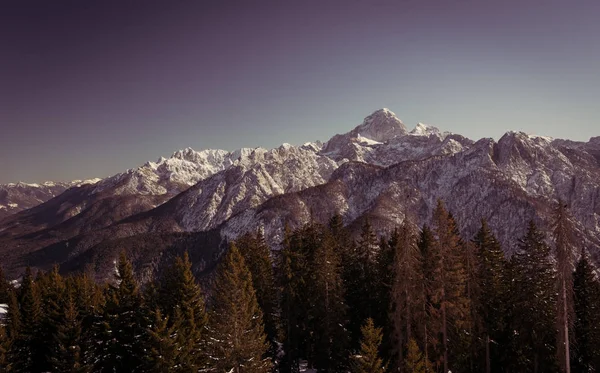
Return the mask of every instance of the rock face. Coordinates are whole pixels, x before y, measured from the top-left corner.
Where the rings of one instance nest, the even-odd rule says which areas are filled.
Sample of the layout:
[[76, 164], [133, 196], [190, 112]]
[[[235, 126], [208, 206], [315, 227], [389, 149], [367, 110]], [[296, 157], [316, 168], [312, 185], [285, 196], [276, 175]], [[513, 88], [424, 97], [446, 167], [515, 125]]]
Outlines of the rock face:
[[198, 152], [188, 149], [103, 180], [94, 185], [74, 187], [36, 207], [0, 220], [0, 255], [7, 254], [7, 269], [16, 275], [26, 262], [44, 269], [56, 261], [71, 271], [91, 262], [103, 262], [102, 268], [110, 268], [109, 262], [125, 243], [133, 247], [136, 257], [155, 263], [165, 250], [182, 250], [186, 242], [205, 242], [188, 250], [210, 250], [210, 255], [199, 255], [201, 268], [209, 268], [219, 255], [215, 236], [225, 240], [233, 239], [246, 231], [261, 227], [274, 246], [279, 245], [285, 223], [295, 228], [312, 218], [324, 222], [335, 213], [339, 213], [349, 227], [359, 227], [367, 216], [380, 233], [386, 233], [407, 218], [420, 225], [428, 223], [437, 200], [443, 199], [456, 219], [464, 236], [469, 237], [476, 231], [482, 218], [486, 218], [509, 254], [532, 218], [544, 229], [550, 228], [553, 208], [558, 199], [567, 203], [572, 214], [579, 245], [587, 247], [598, 260], [600, 253], [600, 138], [579, 142], [527, 135], [521, 132], [508, 132], [498, 142], [485, 138], [476, 142], [459, 135], [441, 131], [433, 126], [418, 124], [411, 132], [390, 110], [382, 109], [372, 114], [350, 132], [335, 136], [324, 144], [318, 142], [295, 146], [286, 144], [274, 149], [253, 148], [235, 151], [209, 150]]

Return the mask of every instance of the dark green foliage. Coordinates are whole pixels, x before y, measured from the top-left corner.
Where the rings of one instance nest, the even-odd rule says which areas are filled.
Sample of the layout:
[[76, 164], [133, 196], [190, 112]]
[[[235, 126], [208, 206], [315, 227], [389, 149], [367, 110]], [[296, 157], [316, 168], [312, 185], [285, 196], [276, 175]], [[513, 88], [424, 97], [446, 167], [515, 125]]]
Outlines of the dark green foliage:
[[445, 372], [452, 368], [463, 367], [459, 370], [467, 370], [464, 366], [464, 348], [462, 348], [463, 338], [470, 328], [471, 322], [469, 312], [470, 302], [466, 291], [467, 277], [461, 252], [463, 248], [456, 224], [453, 218], [446, 209], [442, 201], [439, 201], [433, 215], [433, 231], [436, 238], [433, 244], [433, 248], [436, 252], [435, 257], [439, 260], [433, 274], [434, 275], [431, 297], [436, 312], [439, 316], [440, 330], [440, 341], [437, 360]]
[[413, 339], [418, 327], [423, 321], [423, 301], [421, 264], [422, 258], [417, 242], [417, 237], [411, 226], [405, 223], [393, 232], [389, 243], [392, 253], [392, 265], [389, 271], [392, 273], [392, 284], [390, 298], [389, 318], [390, 322], [392, 349], [392, 365], [400, 369], [403, 364], [405, 349], [409, 340]]
[[381, 280], [378, 276], [381, 263], [378, 263], [380, 252], [379, 241], [371, 226], [370, 222], [366, 219], [357, 243], [351, 246], [352, 252], [348, 253], [344, 261], [345, 268], [344, 272], [344, 280], [346, 291], [346, 301], [350, 311], [349, 318], [350, 322], [348, 326], [354, 346], [360, 338], [360, 328], [365, 319], [372, 318], [378, 322], [385, 321], [389, 303], [386, 299], [379, 299], [382, 287]]
[[278, 284], [280, 288], [280, 294], [282, 332], [283, 349], [285, 354], [284, 358], [280, 363], [280, 371], [294, 373], [299, 371], [299, 360], [302, 352], [303, 326], [305, 311], [305, 305], [303, 301], [305, 282], [304, 278], [306, 262], [305, 253], [301, 252], [297, 243], [297, 237], [294, 236], [287, 225], [285, 231], [284, 240], [279, 258], [278, 269], [279, 274], [278, 279]]
[[264, 357], [268, 349], [262, 318], [262, 313], [258, 305], [252, 282], [252, 278], [243, 258], [236, 246], [233, 243], [218, 269], [213, 295], [213, 306], [210, 314], [208, 330], [207, 349], [211, 357], [209, 365], [219, 372], [258, 373], [271, 371], [272, 366], [271, 360]]
[[1, 267], [0, 268], [0, 304], [7, 304], [9, 300], [10, 296], [10, 292], [12, 291], [12, 287], [7, 280]]
[[428, 360], [430, 360], [434, 357], [440, 341], [438, 332], [441, 327], [439, 312], [439, 302], [437, 296], [439, 292], [440, 284], [439, 279], [441, 267], [439, 266], [440, 258], [439, 247], [435, 245], [435, 238], [432, 231], [428, 226], [424, 226], [421, 231], [418, 242], [418, 246], [422, 259], [421, 272], [423, 277], [422, 288], [423, 297], [421, 306], [423, 314], [423, 321], [417, 330], [422, 350]]
[[41, 298], [39, 290], [34, 281], [31, 269], [27, 268], [21, 284], [18, 298], [20, 307], [19, 315], [20, 325], [19, 330], [12, 342], [9, 358], [15, 371], [26, 372], [41, 372], [47, 370], [46, 363], [46, 353], [47, 340], [42, 339], [41, 326], [42, 317]]
[[84, 356], [82, 352], [82, 332], [81, 319], [77, 310], [77, 306], [72, 295], [68, 295], [63, 306], [57, 323], [55, 327], [55, 332], [52, 345], [54, 353], [49, 360], [53, 372], [70, 373], [83, 373], [91, 371], [91, 367], [84, 362]]
[[556, 279], [554, 267], [551, 258], [551, 249], [545, 242], [545, 238], [534, 223], [530, 221], [526, 235], [519, 240], [519, 246], [517, 252], [513, 255], [511, 267], [512, 272], [511, 303], [512, 310], [509, 310], [511, 321], [510, 328], [515, 331], [512, 340], [513, 350], [509, 361], [514, 370], [526, 372], [556, 372], [555, 343], [556, 339], [555, 316], [556, 293], [555, 289]]
[[505, 324], [505, 320], [507, 309], [508, 294], [507, 263], [499, 243], [489, 228], [487, 222], [483, 219], [481, 227], [473, 239], [478, 260], [476, 270], [478, 282], [477, 293], [474, 298], [474, 310], [476, 311], [474, 325], [475, 336], [478, 338], [476, 359], [476, 367], [485, 372], [500, 372], [505, 357], [501, 350], [498, 346], [506, 343], [508, 330]]
[[107, 291], [107, 300], [97, 330], [100, 340], [97, 345], [95, 369], [99, 372], [141, 372], [143, 355], [141, 338], [144, 334], [145, 326], [143, 321], [142, 308], [143, 300], [137, 283], [134, 277], [132, 265], [122, 252], [117, 263], [117, 272], [115, 276], [115, 285], [110, 285]]
[[177, 326], [178, 331], [173, 342], [179, 352], [177, 356], [181, 370], [196, 370], [206, 365], [206, 358], [203, 352], [203, 333], [208, 320], [202, 291], [200, 286], [196, 281], [191, 268], [191, 264], [187, 252], [183, 257], [177, 258], [174, 263], [166, 272], [157, 287], [158, 306], [162, 309], [162, 313], [168, 318], [167, 327]]
[[344, 298], [344, 282], [342, 276], [341, 260], [344, 249], [336, 239], [329, 228], [314, 223], [310, 223], [294, 232], [287, 232], [279, 266], [280, 275], [282, 322], [284, 334], [284, 349], [286, 354], [281, 365], [281, 371], [297, 372], [299, 358], [307, 359], [309, 367], [318, 366], [323, 372], [332, 372], [343, 371], [347, 360], [346, 352], [348, 339], [346, 313], [348, 309]]
[[381, 328], [376, 328], [371, 318], [369, 318], [361, 328], [361, 334], [360, 351], [358, 355], [353, 356], [352, 373], [384, 373], [386, 368], [383, 362], [379, 355], [379, 350], [382, 339], [382, 332]]
[[411, 338], [407, 344], [407, 350], [405, 362], [404, 366], [406, 373], [433, 373], [433, 369], [432, 365], [426, 358], [419, 348], [415, 340]]
[[261, 231], [258, 231], [254, 234], [247, 233], [236, 240], [236, 245], [239, 249], [252, 275], [253, 283], [259, 305], [263, 312], [263, 317], [265, 325], [265, 331], [270, 342], [271, 342], [274, 355], [278, 333], [278, 308], [273, 265], [270, 250]]
[[145, 372], [154, 373], [185, 371], [180, 364], [180, 357], [182, 352], [178, 347], [176, 335], [180, 328], [180, 325], [176, 324], [169, 326], [169, 318], [162, 316], [160, 309], [156, 309], [153, 313], [153, 318], [147, 332], [148, 334], [146, 343], [147, 347], [146, 352]]
[[335, 250], [335, 238], [324, 228], [314, 254], [311, 282], [312, 296], [313, 301], [311, 313], [314, 321], [312, 333], [315, 337], [315, 363], [319, 370], [325, 372], [340, 372], [344, 371], [347, 355], [346, 351], [348, 336], [345, 327], [347, 323], [346, 318], [347, 307], [344, 301], [344, 291], [341, 274], [340, 257]]
[[573, 275], [573, 322], [557, 314], [569, 312], [557, 297], [570, 281], [565, 273], [571, 252], [566, 228], [555, 224], [556, 262], [542, 232], [532, 222], [509, 262], [485, 220], [471, 242], [461, 239], [455, 220], [440, 201], [433, 214], [432, 229], [425, 226], [418, 235], [407, 221], [387, 238], [377, 239], [367, 220], [357, 240], [352, 239], [338, 214], [325, 226], [312, 221], [292, 232], [287, 226], [281, 249], [271, 253], [260, 231], [240, 237], [222, 260], [210, 291], [212, 299], [205, 310], [205, 300], [187, 255], [175, 259], [169, 268], [159, 268], [162, 277], [143, 285], [143, 291], [135, 280], [132, 266], [123, 255], [117, 263], [117, 276], [111, 284], [98, 285], [87, 274], [63, 278], [56, 267], [48, 273], [27, 270], [19, 287], [14, 288], [0, 275], [0, 296], [9, 307], [0, 327], [0, 372], [263, 372], [298, 373], [301, 365], [319, 372], [384, 372], [383, 361], [389, 361], [390, 371], [406, 373], [443, 371], [504, 373], [555, 372], [568, 369], [560, 366], [562, 341], [557, 328], [562, 326], [569, 338], [572, 370], [577, 373], [600, 371], [600, 288], [593, 263], [583, 254]]
[[573, 252], [573, 228], [571, 222], [569, 213], [565, 204], [560, 199], [554, 211], [553, 235], [555, 246], [555, 255], [557, 271], [556, 276], [556, 287], [558, 295], [556, 305], [556, 325], [558, 332], [556, 343], [558, 361], [561, 372], [570, 373], [570, 357], [571, 341], [573, 338], [573, 321], [574, 317], [573, 298], [573, 262], [572, 258]]
[[594, 273], [594, 269], [584, 250], [577, 264], [573, 277], [574, 281], [574, 309], [575, 313], [574, 328], [574, 333], [576, 337], [576, 342], [572, 357], [573, 372], [579, 373], [588, 372], [594, 372], [600, 370], [600, 284]]

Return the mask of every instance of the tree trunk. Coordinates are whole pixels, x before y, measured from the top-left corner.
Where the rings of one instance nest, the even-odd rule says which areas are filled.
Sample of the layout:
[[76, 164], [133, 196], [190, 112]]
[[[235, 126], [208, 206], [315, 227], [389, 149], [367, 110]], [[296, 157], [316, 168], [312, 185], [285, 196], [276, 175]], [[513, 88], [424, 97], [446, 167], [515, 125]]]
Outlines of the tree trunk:
[[570, 373], [570, 352], [569, 339], [568, 306], [567, 307], [566, 283], [564, 277], [562, 280], [562, 293], [563, 311], [564, 335], [565, 361], [564, 360], [565, 373]]
[[448, 350], [447, 331], [446, 304], [445, 299], [442, 304], [442, 325], [443, 347], [443, 362], [444, 372], [442, 373], [447, 373], [448, 371]]
[[490, 358], [490, 340], [489, 335], [486, 335], [486, 373], [490, 373], [491, 369]]

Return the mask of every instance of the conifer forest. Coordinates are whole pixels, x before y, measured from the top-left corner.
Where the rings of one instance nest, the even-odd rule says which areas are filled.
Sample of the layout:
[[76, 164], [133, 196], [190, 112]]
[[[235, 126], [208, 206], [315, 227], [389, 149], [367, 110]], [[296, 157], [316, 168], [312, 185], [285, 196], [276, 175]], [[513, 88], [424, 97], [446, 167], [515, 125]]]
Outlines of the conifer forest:
[[188, 255], [176, 258], [150, 281], [140, 281], [125, 253], [115, 262], [114, 279], [99, 284], [86, 273], [62, 273], [58, 267], [47, 272], [27, 270], [19, 282], [12, 282], [0, 274], [0, 303], [7, 306], [0, 327], [0, 372], [143, 372], [296, 373], [301, 372], [378, 373], [391, 372], [414, 373], [505, 373], [600, 372], [600, 283], [588, 253], [573, 240], [568, 210], [560, 202], [554, 210], [554, 225], [543, 230], [530, 221], [524, 237], [515, 237], [512, 253], [503, 248], [484, 219], [474, 237], [462, 237], [451, 213], [440, 200], [428, 225], [417, 227], [407, 221], [386, 235], [379, 237], [367, 219], [358, 233], [349, 230], [337, 214], [324, 225], [313, 221], [295, 229], [286, 228], [279, 248], [269, 247], [262, 231], [249, 232], [230, 243], [217, 268], [208, 278], [196, 279]]

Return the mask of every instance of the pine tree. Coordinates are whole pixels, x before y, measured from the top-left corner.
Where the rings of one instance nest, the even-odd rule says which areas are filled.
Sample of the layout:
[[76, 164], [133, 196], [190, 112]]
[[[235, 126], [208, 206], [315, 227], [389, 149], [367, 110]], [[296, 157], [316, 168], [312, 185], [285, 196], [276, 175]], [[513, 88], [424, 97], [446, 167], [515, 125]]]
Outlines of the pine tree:
[[[438, 332], [441, 328], [441, 321], [439, 309], [439, 297], [441, 285], [440, 276], [441, 270], [439, 245], [435, 245], [435, 238], [430, 228], [425, 225], [422, 229], [419, 236], [418, 245], [422, 258], [421, 272], [423, 280], [421, 293], [425, 295], [423, 296], [420, 307], [422, 311], [423, 319], [421, 326], [417, 331], [426, 360], [431, 362], [430, 357], [439, 356], [439, 350], [440, 340]], [[438, 360], [435, 364], [439, 364]]]
[[344, 371], [348, 338], [346, 330], [346, 305], [344, 301], [344, 291], [341, 273], [340, 259], [339, 255], [335, 250], [335, 238], [325, 228], [321, 227], [322, 233], [314, 253], [311, 267], [312, 269], [311, 287], [313, 294], [313, 307], [311, 311], [314, 322], [312, 333], [315, 337], [315, 364], [321, 372], [339, 372]]
[[407, 344], [407, 356], [405, 362], [405, 373], [433, 373], [433, 368], [431, 364], [425, 357], [419, 348], [415, 340], [411, 338]]
[[573, 267], [572, 258], [573, 227], [571, 226], [570, 217], [565, 204], [559, 200], [557, 206], [554, 211], [554, 217], [553, 236], [555, 244], [555, 255], [557, 266], [557, 290], [558, 294], [556, 306], [556, 320], [558, 332], [557, 341], [557, 352], [559, 364], [561, 371], [565, 373], [570, 373], [570, 339], [573, 327], [573, 282], [572, 271]]
[[107, 290], [107, 300], [98, 329], [99, 340], [97, 345], [95, 369], [99, 372], [141, 372], [143, 359], [142, 342], [141, 338], [144, 334], [145, 327], [143, 323], [142, 306], [142, 297], [137, 282], [134, 277], [132, 265], [127, 259], [123, 251], [119, 257], [115, 279], [116, 285], [111, 284]]
[[384, 373], [386, 369], [382, 359], [379, 356], [379, 349], [382, 339], [382, 332], [381, 328], [376, 328], [371, 318], [369, 318], [361, 329], [362, 336], [360, 346], [360, 350], [359, 354], [353, 357], [353, 366], [352, 373]]
[[511, 297], [513, 301], [512, 322], [514, 345], [522, 351], [518, 351], [519, 356], [514, 356], [510, 359], [518, 365], [512, 369], [523, 371], [540, 372], [556, 372], [555, 343], [556, 339], [555, 318], [555, 310], [556, 298], [555, 287], [556, 279], [554, 267], [551, 258], [551, 249], [545, 242], [545, 237], [538, 229], [535, 223], [531, 221], [524, 237], [520, 239], [517, 251], [513, 256], [514, 261], [512, 265], [514, 278], [512, 282]]
[[147, 331], [148, 335], [147, 341], [145, 371], [149, 373], [175, 372], [182, 371], [186, 371], [186, 368], [181, 365], [180, 360], [181, 351], [176, 343], [177, 339], [177, 333], [184, 331], [176, 324], [169, 326], [169, 317], [163, 317], [161, 311], [157, 308], [153, 313], [153, 320]]
[[191, 263], [186, 252], [182, 258], [177, 258], [174, 263], [166, 272], [158, 288], [158, 303], [168, 320], [168, 328], [177, 325], [178, 333], [174, 342], [177, 348], [179, 362], [183, 370], [187, 369], [192, 370], [202, 368], [206, 363], [206, 358], [203, 341], [203, 333], [208, 321], [208, 317], [205, 308], [204, 299], [201, 287], [197, 284], [191, 268]]
[[20, 309], [19, 314], [20, 327], [15, 339], [13, 339], [10, 357], [11, 362], [15, 371], [29, 372], [41, 372], [45, 370], [45, 347], [48, 341], [41, 338], [41, 320], [42, 316], [41, 303], [41, 298], [37, 287], [33, 279], [32, 270], [28, 267], [23, 278], [20, 289], [19, 300]]
[[6, 304], [9, 302], [10, 292], [12, 291], [12, 287], [8, 281], [7, 280], [2, 269], [2, 267], [0, 267], [0, 304]]
[[[46, 274], [39, 273], [38, 279], [36, 282], [41, 298], [42, 316], [40, 322], [40, 328], [41, 338], [46, 341], [53, 340], [58, 333], [57, 329], [63, 320], [62, 319], [66, 295], [66, 285], [64, 280], [58, 270], [58, 266], [54, 266], [52, 270]], [[52, 370], [53, 361], [57, 361], [62, 354], [57, 345], [52, 343], [45, 343], [43, 353], [45, 356], [44, 367], [44, 371]]]
[[52, 367], [52, 372], [69, 373], [85, 373], [91, 371], [91, 367], [84, 363], [81, 345], [82, 341], [82, 331], [81, 322], [74, 299], [70, 294], [66, 300], [56, 327], [53, 344], [57, 352], [50, 358], [50, 363]]
[[439, 294], [434, 294], [434, 299], [438, 299], [441, 325], [441, 361], [444, 372], [448, 372], [450, 365], [450, 355], [457, 355], [457, 351], [450, 351], [450, 346], [455, 347], [459, 345], [460, 340], [469, 326], [470, 321], [468, 313], [469, 303], [466, 292], [466, 276], [460, 252], [461, 246], [461, 240], [457, 233], [458, 229], [454, 220], [440, 199], [433, 214], [433, 226], [436, 239], [433, 245], [437, 245], [440, 260], [438, 263], [439, 269], [437, 282], [439, 283]]
[[495, 372], [501, 372], [503, 353], [497, 346], [503, 339], [505, 331], [504, 319], [507, 311], [505, 303], [507, 294], [506, 261], [500, 244], [489, 228], [486, 220], [482, 220], [480, 228], [473, 239], [478, 259], [476, 271], [479, 284], [475, 308], [478, 320], [476, 324], [478, 332], [477, 336], [483, 343], [483, 365], [486, 373]]
[[97, 331], [104, 329], [98, 327], [103, 325], [103, 310], [105, 303], [105, 299], [103, 289], [97, 284], [85, 273], [73, 277], [67, 278], [66, 285], [67, 289], [66, 294], [73, 299], [81, 325], [80, 350], [81, 364], [85, 366], [93, 366], [97, 360], [96, 351], [98, 338]]
[[273, 263], [271, 258], [270, 249], [265, 240], [262, 231], [259, 230], [254, 234], [247, 233], [237, 239], [236, 244], [240, 251], [252, 275], [253, 283], [256, 293], [258, 302], [263, 314], [265, 326], [265, 331], [273, 349], [272, 353], [274, 354], [276, 346], [276, 340], [278, 333], [278, 322], [277, 298], [275, 286], [275, 280], [273, 268]]
[[6, 330], [9, 340], [14, 341], [18, 338], [21, 332], [21, 323], [20, 306], [17, 297], [16, 290], [13, 289], [9, 294], [8, 307], [5, 320]]
[[378, 257], [380, 252], [379, 241], [368, 219], [367, 219], [363, 225], [357, 245], [353, 247], [354, 251], [345, 264], [346, 268], [345, 273], [347, 294], [346, 298], [350, 314], [350, 319], [349, 328], [352, 341], [358, 341], [360, 337], [362, 323], [368, 318], [378, 319], [387, 315], [387, 309], [382, 310], [378, 298], [378, 290], [381, 286], [378, 276]]
[[278, 263], [278, 285], [280, 293], [280, 305], [282, 315], [281, 319], [283, 339], [283, 348], [285, 355], [281, 362], [279, 367], [281, 372], [290, 373], [297, 373], [299, 370], [299, 361], [301, 353], [301, 346], [302, 332], [301, 325], [304, 312], [302, 296], [302, 288], [304, 283], [305, 265], [305, 261], [304, 254], [298, 250], [297, 238], [291, 231], [287, 224], [284, 230], [284, 237]]
[[255, 292], [252, 283], [252, 278], [243, 258], [236, 246], [232, 244], [219, 267], [213, 290], [213, 307], [210, 313], [209, 324], [209, 336], [208, 349], [212, 360], [211, 364], [216, 371], [237, 373], [250, 372], [254, 373], [269, 372], [273, 366], [270, 359], [264, 357], [268, 349], [262, 318], [262, 313], [258, 305]]
[[415, 332], [415, 328], [418, 324], [417, 319], [418, 315], [422, 315], [422, 300], [421, 254], [417, 244], [417, 238], [409, 225], [405, 223], [398, 229], [394, 231], [389, 243], [393, 253], [393, 259], [391, 271], [393, 275], [391, 294], [391, 307], [389, 312], [392, 332], [393, 360], [400, 371], [404, 363], [404, 350], [409, 340], [413, 339]]
[[579, 373], [599, 371], [600, 367], [600, 283], [594, 274], [594, 267], [590, 262], [584, 250], [582, 250], [582, 254], [580, 259], [577, 264], [575, 272], [573, 277], [574, 281], [574, 309], [575, 313], [574, 328], [576, 339], [575, 349], [573, 355], [573, 371]]

